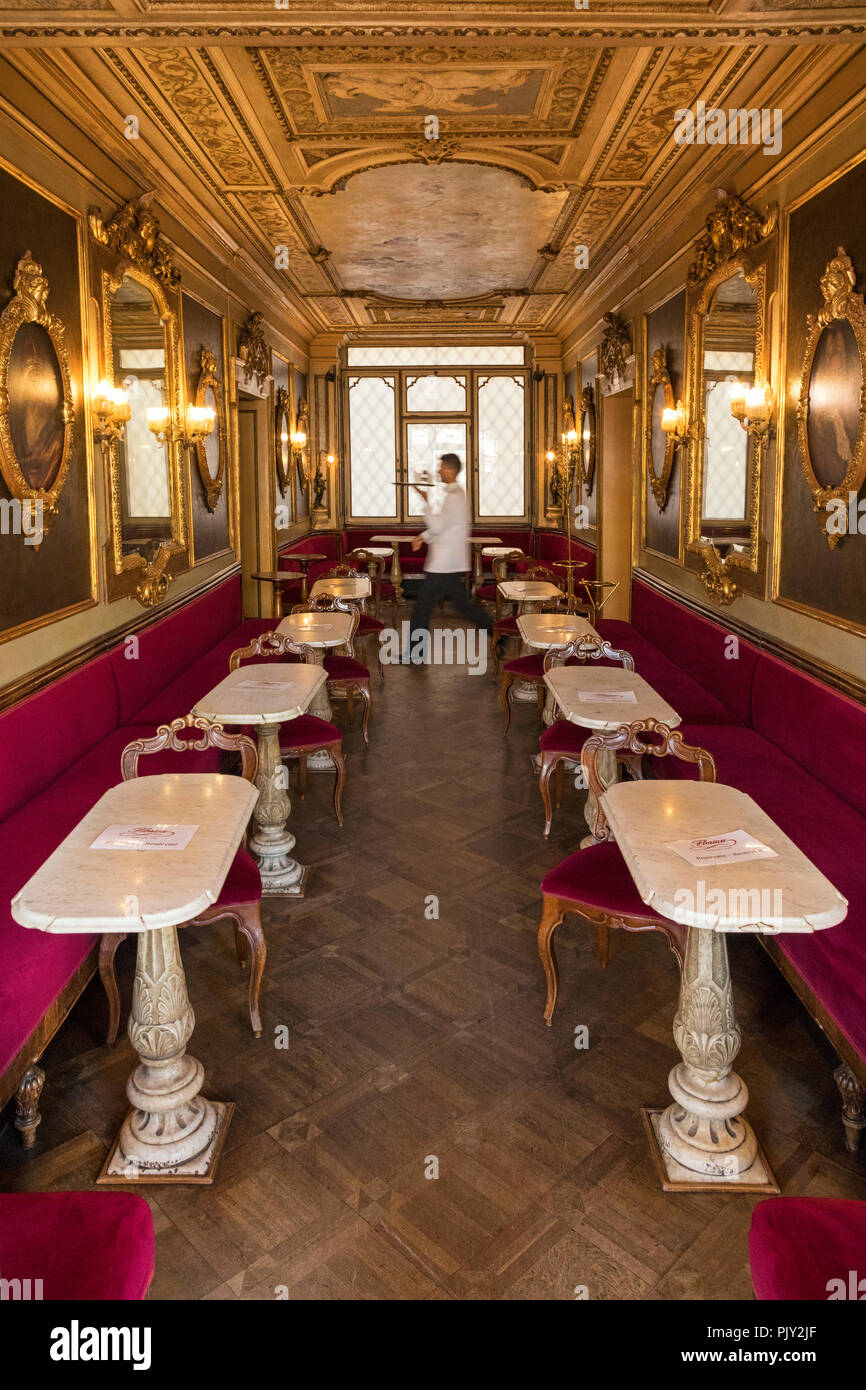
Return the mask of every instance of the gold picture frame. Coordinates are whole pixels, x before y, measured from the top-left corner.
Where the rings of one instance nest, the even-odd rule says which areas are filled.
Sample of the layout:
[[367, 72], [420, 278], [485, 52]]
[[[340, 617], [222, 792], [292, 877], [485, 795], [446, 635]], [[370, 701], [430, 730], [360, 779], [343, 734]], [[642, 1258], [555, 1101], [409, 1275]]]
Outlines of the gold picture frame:
[[675, 396], [667, 364], [667, 355], [665, 346], [660, 346], [653, 351], [650, 376], [647, 387], [645, 407], [645, 450], [648, 481], [659, 512], [663, 512], [666, 507], [674, 463], [677, 440], [672, 432], [665, 436], [665, 452], [660, 473], [655, 472], [655, 460], [653, 452], [653, 433], [655, 398], [658, 387], [662, 388], [664, 403], [663, 408], [676, 409]]
[[[60, 318], [49, 311], [46, 302], [50, 291], [47, 278], [28, 250], [17, 262], [13, 285], [14, 295], [0, 314], [0, 472], [14, 500], [37, 511], [39, 541], [30, 540], [37, 548], [59, 514], [59, 500], [69, 471], [75, 423], [75, 412], [65, 328]], [[10, 397], [16, 376], [36, 373], [42, 368], [44, 377], [54, 374], [56, 399], [35, 416], [32, 412], [20, 418], [16, 401]], [[38, 458], [19, 458], [20, 441], [25, 434], [32, 439], [34, 454], [41, 448]], [[28, 327], [32, 329], [22, 351], [28, 355], [27, 363], [16, 362], [16, 342]]]
[[[279, 386], [275, 393], [275, 457], [277, 480], [280, 491], [284, 497], [289, 494], [293, 459], [292, 437], [294, 430], [294, 401], [293, 374], [290, 366], [289, 371], [289, 387]], [[283, 427], [286, 432], [286, 458], [283, 457]]]
[[580, 400], [580, 425], [577, 446], [580, 476], [583, 484], [590, 494], [592, 490], [596, 464], [596, 444], [597, 434], [595, 405], [593, 387], [588, 384], [582, 388]]
[[226, 461], [227, 443], [226, 416], [222, 384], [218, 375], [218, 364], [215, 354], [203, 345], [200, 350], [200, 372], [196, 383], [194, 405], [199, 408], [208, 406], [207, 392], [211, 392], [216, 416], [215, 427], [219, 452], [219, 466], [215, 477], [211, 474], [208, 464], [206, 441], [205, 437], [195, 437], [194, 446], [198, 470], [205, 492], [205, 503], [209, 512], [214, 512], [222, 493]]
[[[823, 303], [817, 314], [806, 315], [807, 333], [801, 370], [797, 415], [798, 441], [802, 466], [819, 526], [832, 551], [846, 533], [844, 527], [834, 533], [827, 529], [830, 516], [828, 503], [841, 501], [847, 518], [850, 495], [859, 493], [866, 476], [866, 306], [863, 295], [855, 293], [856, 275], [852, 260], [840, 245], [835, 256], [827, 264], [819, 280]], [[838, 402], [831, 423], [833, 429], [832, 445], [846, 464], [844, 476], [838, 484], [822, 484], [816, 474], [810, 415], [810, 394], [821, 354], [821, 340], [837, 323], [849, 326], [848, 356], [852, 339], [859, 358], [860, 378], [859, 398], [846, 419]], [[819, 363], [836, 386], [852, 363], [844, 361], [846, 351], [841, 331], [836, 329], [838, 361]]]

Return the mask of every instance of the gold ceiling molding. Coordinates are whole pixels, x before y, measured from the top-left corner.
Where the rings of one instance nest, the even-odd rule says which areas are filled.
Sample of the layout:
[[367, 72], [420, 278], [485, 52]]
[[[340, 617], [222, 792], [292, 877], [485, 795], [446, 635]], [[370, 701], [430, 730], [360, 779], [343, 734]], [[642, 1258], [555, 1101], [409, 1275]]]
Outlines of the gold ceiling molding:
[[165, 287], [176, 288], [180, 283], [181, 273], [173, 264], [168, 243], [161, 233], [158, 220], [151, 210], [156, 191], [149, 191], [123, 205], [105, 222], [100, 208], [92, 208], [87, 217], [93, 238], [119, 256], [123, 262], [152, 277]]
[[720, 265], [741, 253], [755, 247], [773, 233], [778, 219], [778, 204], [772, 204], [763, 218], [736, 195], [719, 188], [715, 190], [716, 205], [706, 219], [706, 229], [697, 242], [695, 259], [688, 268], [687, 283], [692, 288], [698, 287], [708, 279]]
[[668, 145], [675, 122], [674, 115], [677, 109], [690, 107], [724, 56], [723, 49], [685, 48], [667, 55], [656, 80], [648, 91], [639, 113], [628, 129], [627, 136], [605, 166], [605, 179], [636, 180], [644, 177], [651, 162]]

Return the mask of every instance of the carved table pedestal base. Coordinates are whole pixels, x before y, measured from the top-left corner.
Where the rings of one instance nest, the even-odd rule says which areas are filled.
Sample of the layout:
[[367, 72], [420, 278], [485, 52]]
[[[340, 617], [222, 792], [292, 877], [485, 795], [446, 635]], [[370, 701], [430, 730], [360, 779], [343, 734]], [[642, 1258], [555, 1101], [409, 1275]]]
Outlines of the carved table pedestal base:
[[287, 790], [288, 777], [280, 755], [279, 724], [261, 724], [257, 730], [258, 752], [258, 769], [255, 783], [260, 793], [253, 815], [255, 829], [249, 840], [249, 848], [258, 861], [262, 882], [262, 894], [267, 897], [281, 896], [303, 897], [307, 870], [290, 853], [296, 842], [287, 825], [291, 805]]

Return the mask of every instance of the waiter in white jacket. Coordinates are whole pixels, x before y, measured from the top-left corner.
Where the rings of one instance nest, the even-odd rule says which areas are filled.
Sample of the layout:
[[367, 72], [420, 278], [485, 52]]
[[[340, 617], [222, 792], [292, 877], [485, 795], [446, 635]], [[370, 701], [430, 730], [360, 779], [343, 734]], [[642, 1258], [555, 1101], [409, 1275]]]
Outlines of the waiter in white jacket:
[[430, 512], [425, 489], [417, 488], [425, 502], [425, 530], [412, 540], [412, 550], [418, 550], [423, 542], [427, 542], [428, 550], [424, 568], [425, 577], [415, 602], [411, 623], [414, 651], [417, 632], [429, 632], [430, 618], [436, 606], [444, 600], [449, 600], [456, 610], [474, 626], [492, 632], [492, 619], [485, 609], [467, 598], [466, 577], [471, 568], [467, 503], [465, 492], [456, 481], [462, 466], [460, 458], [454, 453], [441, 455], [439, 471], [445, 494], [441, 510], [437, 513]]

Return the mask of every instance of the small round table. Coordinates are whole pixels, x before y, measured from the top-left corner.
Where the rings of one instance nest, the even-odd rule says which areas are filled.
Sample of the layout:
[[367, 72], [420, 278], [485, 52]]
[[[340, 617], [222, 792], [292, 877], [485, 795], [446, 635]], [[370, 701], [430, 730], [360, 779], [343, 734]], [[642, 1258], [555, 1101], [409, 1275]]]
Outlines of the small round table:
[[302, 572], [284, 571], [255, 572], [250, 576], [255, 582], [272, 584], [274, 596], [273, 600], [274, 618], [279, 619], [283, 616], [282, 597], [282, 587], [285, 582], [296, 580], [305, 581], [305, 576]]

